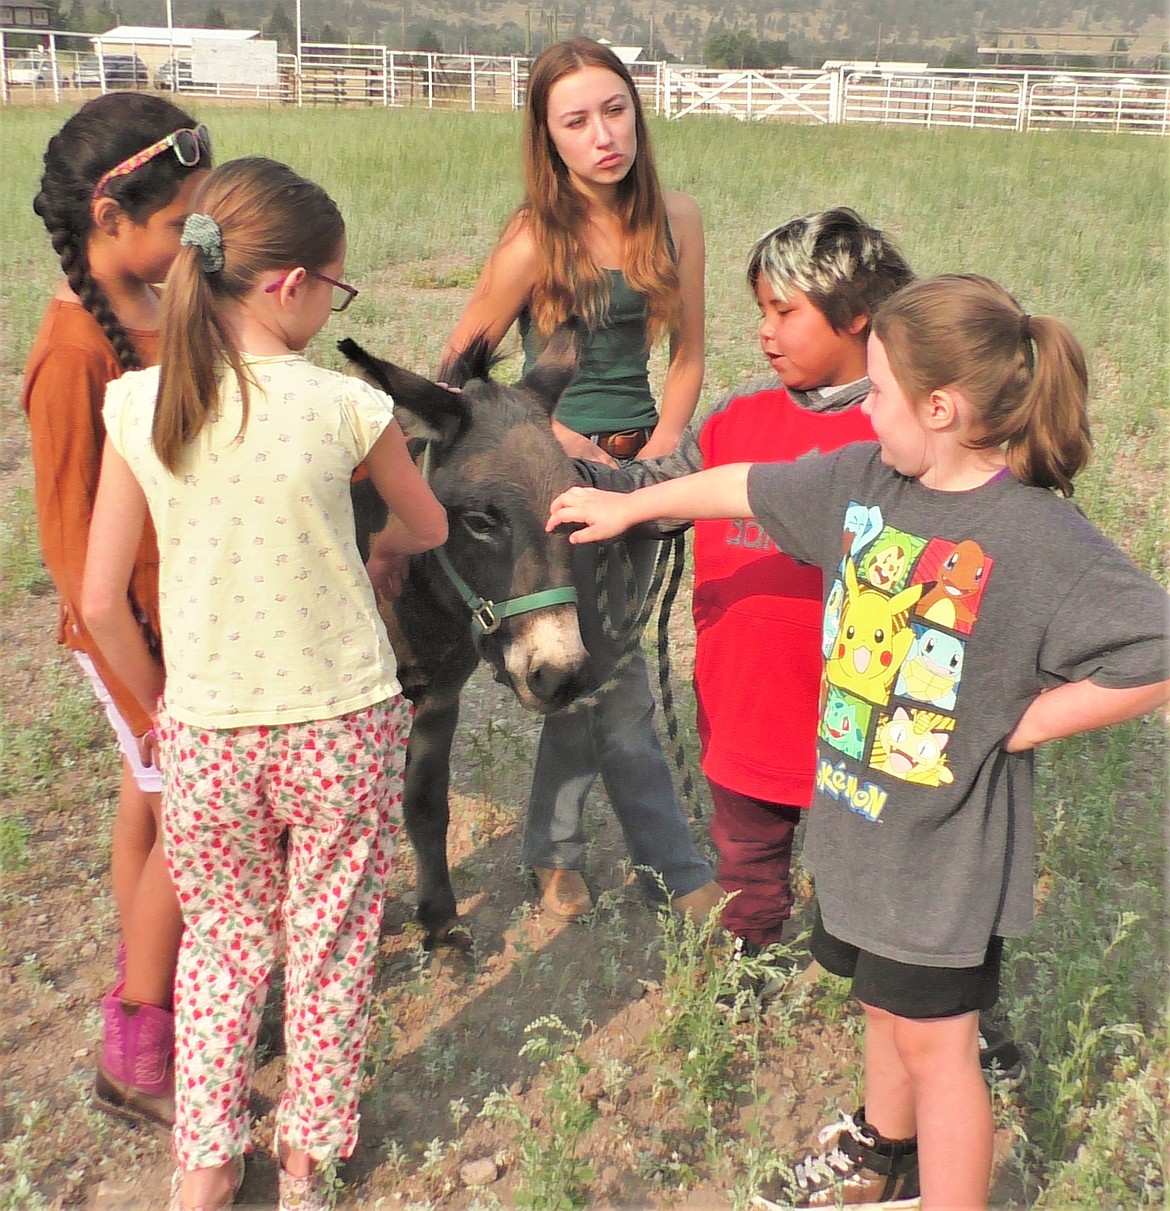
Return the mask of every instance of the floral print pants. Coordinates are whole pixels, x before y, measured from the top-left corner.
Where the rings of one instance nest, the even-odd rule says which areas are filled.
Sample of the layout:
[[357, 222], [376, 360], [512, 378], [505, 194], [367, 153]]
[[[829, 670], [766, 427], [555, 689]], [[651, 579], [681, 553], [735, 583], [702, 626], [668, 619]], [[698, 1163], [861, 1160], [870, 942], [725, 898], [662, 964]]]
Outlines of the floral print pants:
[[400, 696], [342, 717], [298, 724], [217, 730], [188, 726], [163, 713], [159, 721], [166, 854], [185, 922], [175, 985], [176, 1050], [176, 1157], [184, 1169], [218, 1166], [249, 1149], [249, 1106], [256, 1036], [282, 932], [285, 940], [285, 1011], [286, 1085], [277, 1116], [278, 1139], [319, 1159], [350, 1156], [356, 1144], [362, 1064], [384, 889], [401, 813], [402, 774], [409, 728], [409, 705]]

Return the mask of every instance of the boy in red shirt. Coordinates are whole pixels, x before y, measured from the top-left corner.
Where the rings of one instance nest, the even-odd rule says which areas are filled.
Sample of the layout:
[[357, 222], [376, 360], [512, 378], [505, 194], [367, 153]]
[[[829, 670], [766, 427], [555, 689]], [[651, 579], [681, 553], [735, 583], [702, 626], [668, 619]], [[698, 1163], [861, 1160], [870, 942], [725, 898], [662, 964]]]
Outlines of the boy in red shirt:
[[[781, 553], [753, 520], [695, 522], [693, 610], [696, 628], [694, 676], [702, 766], [715, 804], [710, 830], [719, 854], [718, 881], [725, 891], [738, 893], [724, 907], [722, 923], [737, 938], [737, 950], [753, 956], [780, 939], [793, 902], [790, 869], [795, 828], [812, 799], [821, 666], [821, 573]], [[793, 460], [815, 449], [824, 453], [855, 441], [873, 439], [873, 430], [858, 406], [870, 388], [865, 373], [869, 319], [876, 306], [912, 279], [912, 271], [882, 233], [843, 207], [794, 219], [761, 237], [751, 249], [746, 278], [760, 309], [759, 341], [773, 373], [724, 399], [702, 423], [687, 430], [675, 454], [662, 459], [636, 461], [615, 472], [587, 462], [577, 464], [599, 487], [622, 490], [726, 463]]]
[[[754, 520], [732, 519], [695, 522], [693, 611], [696, 629], [694, 676], [702, 767], [715, 803], [710, 832], [719, 854], [717, 881], [725, 891], [738, 893], [724, 906], [722, 924], [735, 937], [737, 953], [755, 956], [779, 940], [794, 903], [790, 872], [795, 829], [813, 797], [815, 749], [824, 643], [821, 572], [780, 552]], [[751, 249], [746, 277], [760, 310], [759, 341], [773, 373], [722, 400], [704, 420], [687, 430], [675, 454], [662, 459], [631, 462], [617, 472], [585, 461], [576, 463], [597, 486], [620, 491], [727, 463], [791, 461], [811, 451], [827, 452], [856, 441], [874, 440], [873, 428], [859, 406], [869, 391], [865, 356], [871, 316], [880, 304], [913, 279], [912, 270], [882, 232], [845, 207], [793, 219], [762, 236]], [[1023, 1073], [1017, 1046], [981, 1014], [981, 1061], [1014, 1079]]]

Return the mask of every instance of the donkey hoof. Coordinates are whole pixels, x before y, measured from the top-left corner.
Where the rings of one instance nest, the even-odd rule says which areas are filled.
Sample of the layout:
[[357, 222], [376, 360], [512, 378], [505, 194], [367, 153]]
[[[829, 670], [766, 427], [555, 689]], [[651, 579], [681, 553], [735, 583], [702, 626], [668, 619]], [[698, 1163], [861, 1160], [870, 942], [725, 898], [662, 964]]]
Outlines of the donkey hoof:
[[453, 918], [441, 926], [428, 932], [423, 947], [429, 952], [439, 948], [450, 948], [467, 955], [474, 947], [474, 939], [470, 930], [457, 919]]

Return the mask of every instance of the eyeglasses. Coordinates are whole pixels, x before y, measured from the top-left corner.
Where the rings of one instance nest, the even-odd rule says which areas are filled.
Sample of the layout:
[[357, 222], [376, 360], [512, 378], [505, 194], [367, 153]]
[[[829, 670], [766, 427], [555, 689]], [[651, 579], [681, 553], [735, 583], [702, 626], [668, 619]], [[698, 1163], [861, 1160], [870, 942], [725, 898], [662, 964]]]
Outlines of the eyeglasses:
[[183, 167], [193, 167], [204, 159], [210, 161], [212, 155], [210, 134], [204, 123], [192, 128], [183, 128], [175, 131], [118, 164], [102, 176], [95, 187], [92, 197], [96, 200], [103, 196], [106, 187], [111, 180], [128, 175], [171, 148]]
[[[327, 283], [333, 288], [331, 304], [331, 312], [336, 313], [343, 312], [359, 293], [358, 289], [350, 285], [313, 270], [306, 269], [306, 273], [310, 276]], [[293, 271], [289, 270], [276, 281], [265, 288], [265, 293], [271, 294], [279, 290]]]

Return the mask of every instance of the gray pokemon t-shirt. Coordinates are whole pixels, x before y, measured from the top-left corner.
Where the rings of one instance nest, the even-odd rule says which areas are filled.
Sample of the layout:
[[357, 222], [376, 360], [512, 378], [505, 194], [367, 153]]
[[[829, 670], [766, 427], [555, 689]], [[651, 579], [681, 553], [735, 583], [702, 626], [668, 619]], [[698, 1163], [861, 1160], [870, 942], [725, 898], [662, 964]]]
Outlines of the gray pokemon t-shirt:
[[1033, 754], [1009, 754], [1001, 746], [1034, 696], [1065, 681], [1087, 679], [1112, 689], [1145, 685], [1167, 678], [1167, 595], [1069, 501], [1004, 475], [972, 491], [942, 493], [884, 467], [876, 443], [859, 443], [827, 456], [813, 455], [791, 464], [756, 464], [748, 474], [748, 496], [754, 513], [781, 550], [822, 568], [826, 590], [822, 637], [824, 658], [816, 782], [805, 847], [826, 929], [846, 942], [903, 963], [961, 968], [981, 964], [991, 935], [1019, 936], [1031, 927], [1033, 875]]

